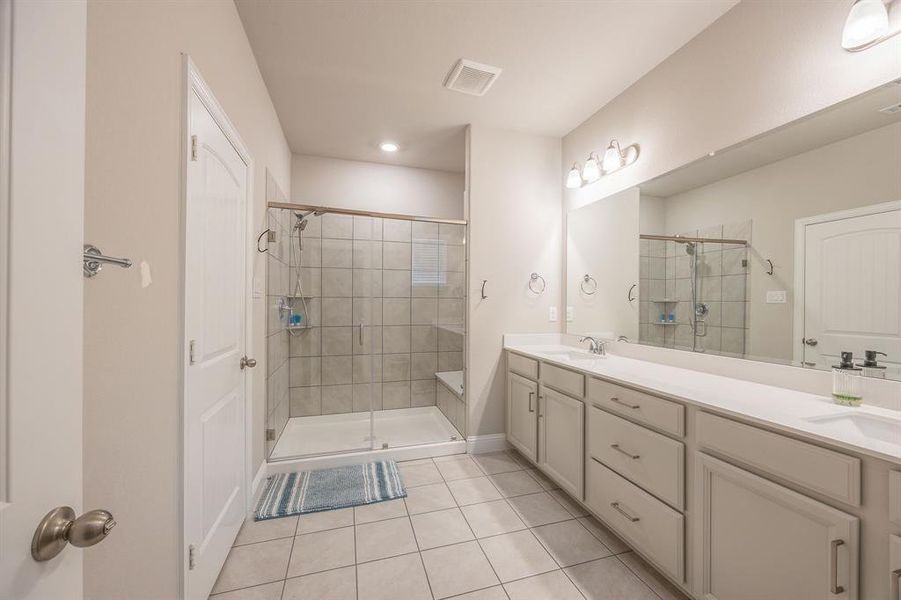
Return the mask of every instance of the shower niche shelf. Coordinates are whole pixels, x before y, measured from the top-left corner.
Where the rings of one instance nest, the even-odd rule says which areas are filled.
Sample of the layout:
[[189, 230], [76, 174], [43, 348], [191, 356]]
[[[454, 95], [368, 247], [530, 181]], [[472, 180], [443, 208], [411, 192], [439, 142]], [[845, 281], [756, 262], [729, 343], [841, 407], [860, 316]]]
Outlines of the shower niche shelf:
[[652, 321], [652, 324], [656, 325], [669, 326], [675, 326], [680, 324], [680, 323], [672, 321]]

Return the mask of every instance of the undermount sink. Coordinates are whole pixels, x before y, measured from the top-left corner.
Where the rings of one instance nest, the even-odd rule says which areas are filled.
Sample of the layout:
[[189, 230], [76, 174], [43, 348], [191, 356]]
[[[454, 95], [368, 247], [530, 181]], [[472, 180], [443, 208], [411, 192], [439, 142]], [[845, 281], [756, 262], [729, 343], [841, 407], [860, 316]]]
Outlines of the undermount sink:
[[833, 415], [807, 418], [806, 421], [823, 426], [828, 432], [840, 435], [844, 433], [864, 436], [868, 438], [896, 445], [901, 447], [901, 419], [896, 419], [864, 413], [847, 412]]
[[582, 361], [592, 361], [605, 358], [606, 356], [579, 351], [549, 351], [542, 353], [546, 356], [553, 359], [573, 361], [577, 362]]

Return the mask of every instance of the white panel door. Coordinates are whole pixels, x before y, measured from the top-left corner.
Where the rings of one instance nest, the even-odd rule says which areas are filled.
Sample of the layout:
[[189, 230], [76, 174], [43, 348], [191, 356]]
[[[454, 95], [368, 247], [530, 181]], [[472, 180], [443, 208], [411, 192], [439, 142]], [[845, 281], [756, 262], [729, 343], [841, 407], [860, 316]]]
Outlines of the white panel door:
[[806, 342], [804, 360], [824, 365], [838, 363], [840, 351], [851, 351], [862, 360], [865, 349], [887, 353], [888, 357], [880, 357], [880, 361], [897, 365], [901, 364], [901, 209], [891, 211], [845, 218], [807, 225], [805, 229], [804, 336]]
[[[31, 558], [30, 545], [38, 522], [54, 507], [67, 506], [82, 514], [83, 277], [79, 257], [82, 252], [84, 201], [86, 4], [82, 1], [40, 2], [0, 0], [0, 598], [7, 600], [81, 600], [83, 553], [97, 550], [66, 547], [54, 558], [39, 563]], [[128, 276], [112, 265], [101, 272], [100, 279]], [[127, 252], [126, 248], [109, 248], [100, 240], [92, 240], [110, 253]]]
[[245, 250], [248, 167], [197, 94], [192, 89], [188, 103], [191, 152], [187, 159], [185, 299], [185, 485], [186, 599], [206, 599], [246, 514], [245, 443], [245, 372], [240, 365], [245, 353]]

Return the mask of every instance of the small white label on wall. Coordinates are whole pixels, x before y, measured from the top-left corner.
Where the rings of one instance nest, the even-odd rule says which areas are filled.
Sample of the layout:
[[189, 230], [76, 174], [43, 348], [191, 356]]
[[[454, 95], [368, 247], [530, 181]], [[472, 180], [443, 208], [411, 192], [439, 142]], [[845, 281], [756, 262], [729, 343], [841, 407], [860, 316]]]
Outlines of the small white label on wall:
[[572, 306], [567, 306], [566, 309], [566, 321], [568, 322], [572, 322], [574, 318], [574, 310]]
[[766, 303], [771, 304], [785, 304], [787, 301], [787, 292], [784, 290], [771, 290], [766, 292]]
[[552, 305], [549, 309], [548, 317], [550, 322], [556, 322], [558, 318], [557, 313], [557, 307]]

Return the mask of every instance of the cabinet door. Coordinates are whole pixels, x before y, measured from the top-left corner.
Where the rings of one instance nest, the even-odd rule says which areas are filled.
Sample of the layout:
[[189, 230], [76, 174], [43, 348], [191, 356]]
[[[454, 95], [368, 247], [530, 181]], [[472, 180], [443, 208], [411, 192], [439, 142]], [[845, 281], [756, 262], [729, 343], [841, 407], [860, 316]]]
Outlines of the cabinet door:
[[566, 491], [579, 500], [583, 500], [584, 462], [584, 403], [541, 385], [539, 396], [539, 411], [538, 415], [539, 427], [539, 466]]
[[508, 372], [507, 409], [507, 438], [510, 443], [525, 456], [533, 461], [537, 461], [537, 428], [538, 384], [530, 380], [516, 374]]
[[858, 587], [859, 520], [855, 517], [712, 457], [698, 453], [698, 490], [701, 511], [699, 576], [701, 597], [720, 600], [787, 598], [856, 600]]

